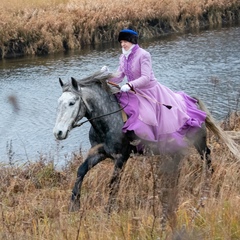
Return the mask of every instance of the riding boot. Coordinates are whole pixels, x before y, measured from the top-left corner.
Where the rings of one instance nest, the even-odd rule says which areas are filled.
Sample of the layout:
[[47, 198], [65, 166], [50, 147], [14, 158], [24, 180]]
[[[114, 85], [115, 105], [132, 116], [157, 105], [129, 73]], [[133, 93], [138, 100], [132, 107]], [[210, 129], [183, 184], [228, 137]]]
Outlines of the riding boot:
[[141, 142], [141, 141], [136, 135], [132, 129], [131, 131], [128, 131], [127, 130], [126, 135], [129, 140], [131, 145], [136, 146], [138, 146]]

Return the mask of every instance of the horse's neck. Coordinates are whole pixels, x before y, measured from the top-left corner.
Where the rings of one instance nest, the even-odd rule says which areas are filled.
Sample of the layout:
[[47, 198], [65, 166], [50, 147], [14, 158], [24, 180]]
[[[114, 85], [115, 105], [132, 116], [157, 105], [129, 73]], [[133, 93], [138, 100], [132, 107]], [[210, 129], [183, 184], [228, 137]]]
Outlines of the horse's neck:
[[[87, 102], [91, 109], [90, 110], [92, 111], [87, 111], [86, 117], [88, 118], [94, 130], [97, 134], [98, 135], [102, 137], [106, 136], [106, 134], [113, 134], [118, 132], [122, 130], [121, 121], [122, 123], [121, 111], [117, 112], [116, 111], [120, 109], [120, 108], [116, 100], [115, 96], [106, 92], [103, 92], [106, 90], [101, 89], [95, 90], [97, 89], [90, 89], [92, 90], [88, 92], [87, 101]], [[115, 123], [120, 123], [118, 124]]]
[[[119, 106], [116, 99], [114, 95], [105, 91], [104, 89], [99, 88], [95, 87], [97, 88], [92, 88], [88, 90], [86, 95], [85, 98], [87, 99], [86, 101], [89, 105], [91, 109], [91, 113], [89, 113], [89, 117], [97, 117], [102, 115], [111, 113], [119, 109]], [[114, 114], [113, 118], [114, 117], [117, 117], [115, 116], [119, 114]]]

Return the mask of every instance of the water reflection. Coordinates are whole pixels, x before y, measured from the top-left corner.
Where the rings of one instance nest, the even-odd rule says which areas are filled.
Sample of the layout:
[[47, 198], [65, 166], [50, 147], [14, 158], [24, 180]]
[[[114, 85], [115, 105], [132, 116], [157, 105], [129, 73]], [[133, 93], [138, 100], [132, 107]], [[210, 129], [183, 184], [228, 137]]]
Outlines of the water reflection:
[[[113, 72], [117, 67], [120, 49], [118, 42], [87, 48], [83, 50], [42, 57], [32, 57], [4, 60], [0, 62], [0, 93], [1, 98], [0, 105], [1, 110], [0, 129], [1, 140], [0, 145], [0, 160], [5, 161], [9, 158], [6, 146], [11, 142], [15, 160], [33, 160], [40, 155], [47, 155], [57, 160], [67, 159], [73, 151], [87, 150], [89, 146], [88, 135], [89, 124], [85, 124], [81, 128], [73, 130], [67, 140], [56, 142], [52, 133], [56, 114], [57, 100], [61, 93], [61, 89], [58, 82], [59, 77], [66, 81], [72, 76], [78, 79], [89, 75], [106, 64]], [[196, 95], [204, 101], [218, 120], [222, 119], [228, 114], [229, 110], [239, 110], [240, 80], [240, 60], [239, 56], [240, 48], [239, 42], [240, 36], [240, 27], [234, 27], [225, 29], [175, 35], [148, 40], [139, 43], [152, 54], [152, 59], [155, 75], [160, 82], [177, 91], [182, 90], [191, 95]], [[8, 96], [13, 96], [17, 99], [20, 110], [16, 112]]]

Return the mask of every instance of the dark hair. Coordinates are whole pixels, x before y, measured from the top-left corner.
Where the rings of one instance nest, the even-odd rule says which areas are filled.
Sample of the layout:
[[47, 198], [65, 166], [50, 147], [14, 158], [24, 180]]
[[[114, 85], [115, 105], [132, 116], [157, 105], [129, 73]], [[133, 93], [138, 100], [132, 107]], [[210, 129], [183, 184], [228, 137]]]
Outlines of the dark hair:
[[137, 44], [138, 42], [138, 33], [130, 29], [124, 29], [122, 30], [121, 30], [118, 37], [118, 41], [121, 42], [119, 41], [124, 40], [130, 42], [134, 44]]

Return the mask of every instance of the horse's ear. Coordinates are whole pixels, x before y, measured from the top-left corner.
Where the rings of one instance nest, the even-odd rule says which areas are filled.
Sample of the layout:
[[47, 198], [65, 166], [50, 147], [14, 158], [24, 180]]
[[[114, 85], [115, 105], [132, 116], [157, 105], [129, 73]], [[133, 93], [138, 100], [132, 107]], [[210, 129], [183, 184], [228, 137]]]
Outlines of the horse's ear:
[[62, 88], [63, 86], [64, 85], [62, 80], [60, 79], [62, 78], [59, 78], [59, 82]]
[[79, 89], [77, 80], [75, 78], [71, 77], [71, 82], [73, 87], [77, 92], [78, 90]]

